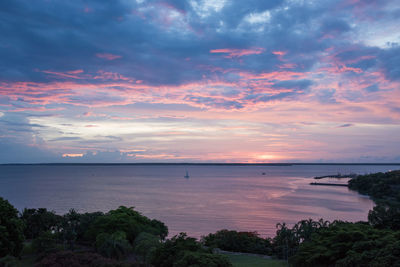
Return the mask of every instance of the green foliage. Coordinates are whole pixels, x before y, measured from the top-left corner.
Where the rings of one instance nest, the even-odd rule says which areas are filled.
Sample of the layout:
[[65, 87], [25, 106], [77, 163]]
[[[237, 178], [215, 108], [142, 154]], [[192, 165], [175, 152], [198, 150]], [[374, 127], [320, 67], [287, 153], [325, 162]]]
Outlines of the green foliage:
[[349, 188], [357, 191], [363, 194], [369, 194], [377, 204], [368, 214], [368, 220], [371, 225], [379, 229], [385, 229], [400, 230], [400, 169], [399, 171], [395, 171], [358, 176], [349, 181]]
[[75, 211], [74, 209], [70, 209], [68, 213], [63, 216], [62, 223], [62, 228], [60, 234], [61, 234], [61, 238], [64, 242], [64, 243], [69, 249], [73, 250], [76, 242], [77, 240], [77, 230], [80, 224], [80, 214]]
[[96, 236], [100, 233], [107, 233], [111, 234], [118, 231], [122, 231], [126, 233], [127, 238], [132, 244], [140, 232], [147, 232], [158, 236], [163, 239], [168, 235], [168, 229], [163, 223], [156, 220], [151, 220], [133, 209], [122, 206], [115, 210], [112, 210], [103, 216], [98, 217], [90, 226], [86, 234], [86, 238], [89, 240], [95, 241]]
[[43, 258], [36, 266], [41, 267], [51, 267], [55, 266], [60, 267], [72, 267], [70, 266], [79, 267], [89, 266], [94, 267], [105, 267], [132, 266], [130, 265], [126, 265], [119, 262], [115, 260], [105, 258], [98, 254], [89, 252], [83, 253], [78, 253], [70, 251], [61, 251], [56, 253], [50, 254]]
[[23, 248], [23, 243], [24, 239], [23, 232], [24, 225], [22, 221], [18, 216], [18, 211], [6, 200], [0, 197], [0, 258], [5, 256], [9, 254], [15, 256], [19, 256]]
[[175, 261], [173, 266], [176, 267], [184, 267], [188, 266], [199, 267], [225, 267], [232, 266], [232, 265], [228, 259], [228, 258], [222, 255], [213, 254], [201, 252], [184, 251], [183, 255], [176, 262]]
[[151, 263], [156, 266], [164, 266], [162, 267], [174, 266], [174, 263], [181, 259], [186, 251], [196, 252], [200, 252], [204, 251], [201, 246], [201, 244], [197, 242], [195, 238], [187, 237], [186, 233], [181, 233], [175, 236], [170, 239], [165, 241], [162, 245], [154, 251], [153, 257]]
[[290, 230], [285, 223], [280, 224], [279, 222], [277, 225], [277, 230], [276, 235], [272, 241], [272, 245], [274, 253], [278, 258], [283, 259], [287, 259], [292, 256], [295, 255], [300, 244], [309, 240], [310, 240], [313, 233], [317, 232], [321, 229], [328, 227], [330, 223], [321, 219], [319, 221], [315, 221], [311, 219], [300, 221], [294, 225]]
[[33, 239], [39, 237], [40, 233], [52, 230], [56, 230], [61, 223], [62, 217], [56, 214], [52, 211], [48, 211], [44, 208], [34, 209], [27, 209], [25, 208], [22, 213], [21, 218], [25, 225], [24, 234], [27, 239]]
[[234, 267], [249, 267], [247, 266], [256, 267], [286, 267], [287, 265], [286, 261], [280, 260], [267, 259], [262, 257], [250, 255], [242, 254], [243, 255], [237, 254], [239, 255], [233, 254], [230, 254], [226, 255]]
[[0, 258], [0, 267], [12, 267], [19, 266], [18, 261], [19, 260], [15, 257], [10, 255], [5, 256], [7, 257]]
[[365, 223], [349, 223], [336, 221], [328, 227], [321, 229], [313, 234], [310, 240], [301, 244], [297, 253], [290, 260], [294, 266], [388, 266], [400, 266], [400, 232], [395, 232], [388, 230], [378, 230]]
[[210, 234], [202, 238], [202, 243], [206, 246], [217, 248], [224, 250], [238, 252], [252, 253], [263, 254], [271, 254], [272, 250], [271, 247], [271, 243], [269, 239], [264, 239], [258, 236], [257, 232], [241, 232], [225, 230], [220, 230], [214, 234]]
[[391, 205], [391, 206], [383, 204], [379, 204], [372, 209], [374, 210], [369, 211], [368, 218], [369, 223], [376, 228], [381, 229], [386, 229], [384, 228], [395, 230], [400, 230], [400, 204], [396, 205]]
[[366, 175], [361, 175], [354, 178], [349, 181], [349, 188], [357, 191], [363, 194], [366, 194], [370, 196], [378, 203], [384, 203], [389, 204], [394, 202], [400, 203], [400, 170], [396, 170], [398, 171], [394, 171], [383, 173], [378, 173]]
[[126, 233], [119, 231], [112, 234], [104, 233], [99, 234], [96, 238], [96, 248], [99, 253], [104, 256], [108, 258], [120, 259], [125, 258], [128, 253], [133, 249], [126, 238]]
[[94, 212], [90, 213], [87, 213], [79, 214], [79, 219], [78, 217], [79, 222], [75, 229], [76, 235], [77, 240], [82, 242], [87, 241], [85, 237], [86, 237], [86, 234], [90, 227], [99, 217], [104, 216], [104, 212]]
[[146, 262], [150, 262], [152, 258], [154, 253], [161, 245], [159, 237], [156, 236], [145, 232], [141, 232], [135, 240], [134, 243], [134, 253], [143, 258], [141, 259]]
[[32, 244], [32, 248], [34, 252], [41, 254], [41, 253], [45, 253], [54, 252], [56, 248], [56, 238], [54, 234], [53, 234], [49, 231], [45, 232], [41, 232], [41, 233], [38, 237], [33, 240]]

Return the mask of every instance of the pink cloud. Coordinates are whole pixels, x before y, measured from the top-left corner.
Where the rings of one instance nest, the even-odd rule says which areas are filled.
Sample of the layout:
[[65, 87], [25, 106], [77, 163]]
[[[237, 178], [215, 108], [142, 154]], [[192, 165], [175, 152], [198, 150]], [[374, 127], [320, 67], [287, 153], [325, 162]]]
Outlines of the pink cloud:
[[291, 63], [286, 63], [278, 66], [280, 67], [278, 68], [289, 69], [296, 68], [297, 66], [297, 64]]
[[126, 77], [121, 74], [114, 72], [108, 72], [101, 70], [97, 72], [99, 74], [95, 76], [94, 75], [93, 79], [113, 80], [121, 80], [133, 82], [133, 79]]
[[283, 51], [274, 51], [271, 53], [278, 56], [282, 56], [286, 55], [287, 52]]
[[45, 70], [41, 71], [41, 72], [63, 78], [84, 79], [80, 76], [77, 74], [82, 74], [84, 71], [80, 69], [76, 70], [75, 70], [63, 72], [58, 72], [49, 70]]
[[83, 153], [66, 153], [62, 154], [62, 157], [65, 158], [72, 158], [79, 157], [83, 157]]
[[96, 57], [108, 60], [114, 60], [120, 58], [122, 58], [122, 56], [109, 53], [98, 53], [97, 52]]
[[210, 50], [210, 53], [217, 53], [228, 54], [223, 56], [226, 58], [232, 58], [239, 57], [256, 54], [260, 54], [264, 52], [265, 50], [264, 48], [256, 47], [257, 48], [245, 49], [231, 49], [227, 48], [221, 49], [216, 49]]
[[245, 79], [259, 79], [274, 80], [278, 80], [282, 81], [299, 79], [306, 78], [308, 73], [299, 72], [287, 71], [274, 71], [272, 72], [268, 72], [257, 74], [248, 73], [244, 72], [240, 72], [239, 75]]

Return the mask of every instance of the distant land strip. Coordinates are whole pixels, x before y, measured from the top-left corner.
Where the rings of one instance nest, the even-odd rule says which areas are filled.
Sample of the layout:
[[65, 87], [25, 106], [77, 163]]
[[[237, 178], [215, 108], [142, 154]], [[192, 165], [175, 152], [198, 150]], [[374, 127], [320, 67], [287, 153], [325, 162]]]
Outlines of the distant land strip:
[[183, 165], [187, 166], [191, 165], [196, 166], [285, 166], [308, 165], [368, 165], [378, 165], [382, 166], [393, 165], [400, 166], [400, 163], [184, 163], [186, 162], [180, 163], [161, 163], [163, 162], [158, 163], [153, 163], [6, 163], [0, 164], [0, 166], [28, 165], [34, 165], [57, 166], [66, 166], [70, 165], [74, 166], [78, 165], [79, 166], [97, 166], [102, 165], [121, 166], [138, 165], [138, 166], [142, 165], [146, 166], [147, 165], [151, 166], [158, 165], [168, 166], [169, 165], [175, 166], [176, 165]]

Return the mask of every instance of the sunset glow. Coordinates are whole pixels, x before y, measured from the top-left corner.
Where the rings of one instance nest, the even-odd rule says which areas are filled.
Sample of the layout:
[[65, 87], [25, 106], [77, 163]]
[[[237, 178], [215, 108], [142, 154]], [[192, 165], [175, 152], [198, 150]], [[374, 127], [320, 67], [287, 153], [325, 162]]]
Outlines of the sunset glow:
[[400, 1], [254, 1], [251, 5], [238, 1], [107, 1], [17, 1], [0, 2], [1, 39], [0, 44], [0, 163], [67, 162], [400, 162], [400, 15]]

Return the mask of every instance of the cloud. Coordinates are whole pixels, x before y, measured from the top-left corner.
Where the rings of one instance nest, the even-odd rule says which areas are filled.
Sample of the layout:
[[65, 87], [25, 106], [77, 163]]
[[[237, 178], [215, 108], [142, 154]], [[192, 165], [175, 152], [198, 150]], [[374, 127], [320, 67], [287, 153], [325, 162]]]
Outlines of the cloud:
[[365, 91], [370, 92], [376, 92], [380, 90], [378, 85], [376, 84], [372, 84], [374, 85], [371, 85], [367, 87], [364, 88]]
[[284, 88], [298, 90], [305, 90], [309, 88], [312, 84], [312, 82], [313, 81], [304, 79], [302, 80], [291, 80], [281, 81], [274, 84], [273, 85], [272, 87], [274, 88], [278, 88], [279, 89]]
[[331, 17], [327, 19], [322, 22], [321, 31], [321, 35], [322, 33], [325, 38], [333, 38], [340, 34], [341, 34], [350, 30], [351, 29], [347, 22], [341, 19]]
[[95, 55], [99, 58], [110, 60], [114, 60], [122, 57], [123, 56], [117, 55], [116, 55], [108, 53], [98, 53]]
[[265, 49], [264, 48], [260, 48], [242, 49], [232, 49], [227, 48], [223, 49], [214, 49], [210, 50], [210, 53], [217, 53], [228, 54], [223, 57], [230, 58], [232, 58], [245, 56], [250, 55], [255, 55], [263, 53]]
[[398, 81], [400, 80], [400, 46], [397, 45], [388, 49], [381, 51], [380, 56], [381, 63], [384, 70], [385, 75], [389, 80]]
[[[230, 148], [240, 140], [249, 151], [239, 151], [244, 155], [268, 155], [258, 149], [271, 144], [275, 140], [261, 139], [270, 128], [223, 131], [219, 129], [210, 134], [203, 128], [203, 135], [195, 136], [196, 140], [187, 141], [192, 128], [191, 120], [201, 120], [204, 126], [212, 125], [218, 120], [233, 120], [232, 124], [274, 122], [276, 129], [287, 136], [285, 142], [291, 145], [287, 158], [306, 155], [309, 151], [335, 142], [328, 142], [318, 126], [332, 120], [329, 130], [341, 133], [335, 126], [351, 120], [356, 126], [376, 124], [374, 136], [369, 142], [381, 143], [389, 128], [397, 125], [399, 113], [395, 107], [400, 106], [400, 50], [397, 33], [398, 7], [394, 1], [348, 1], [285, 1], [281, 0], [221, 1], [201, 0], [197, 1], [94, 1], [15, 1], [0, 1], [0, 59], [0, 137], [33, 155], [33, 148], [56, 151], [58, 159], [65, 160], [63, 154], [83, 154], [81, 158], [68, 158], [68, 160], [121, 160], [165, 158], [179, 159], [186, 156], [191, 159], [202, 153], [210, 158], [224, 158]], [[120, 134], [126, 123], [141, 122], [140, 129], [152, 128], [154, 121], [162, 120], [172, 126], [155, 133], [138, 135]], [[136, 145], [147, 141], [147, 153], [126, 155], [120, 146]], [[220, 146], [212, 141], [220, 134], [227, 140], [225, 151], [205, 152]], [[184, 150], [200, 143], [199, 139], [206, 140], [192, 151]], [[337, 151], [336, 147], [327, 145], [323, 151]], [[177, 129], [172, 127], [182, 120], [186, 122]], [[393, 144], [380, 144], [389, 151]], [[112, 122], [118, 122], [120, 126], [106, 127]], [[149, 153], [148, 147], [161, 147]], [[349, 137], [348, 145], [358, 141]], [[307, 138], [314, 140], [318, 145], [311, 144]], [[307, 149], [297, 145], [308, 143]], [[283, 147], [282, 143], [273, 143], [277, 147]], [[239, 131], [242, 137], [235, 140]]]
[[346, 123], [348, 124], [344, 124], [337, 126], [340, 128], [346, 128], [354, 126], [354, 124]]
[[78, 137], [60, 137], [58, 138], [57, 138], [49, 140], [50, 142], [65, 141], [73, 141], [82, 140], [82, 138]]
[[57, 154], [46, 150], [37, 146], [29, 146], [25, 144], [21, 143], [17, 143], [12, 140], [8, 139], [0, 138], [0, 163], [43, 163], [54, 162], [57, 158]]

